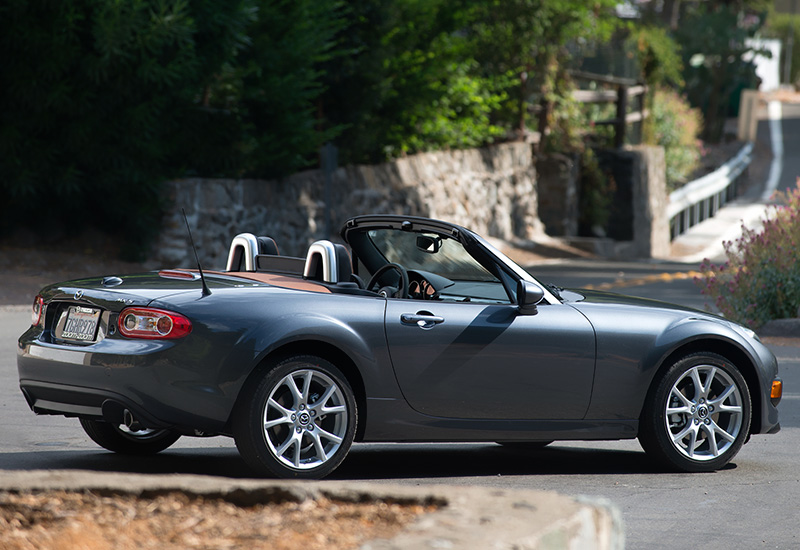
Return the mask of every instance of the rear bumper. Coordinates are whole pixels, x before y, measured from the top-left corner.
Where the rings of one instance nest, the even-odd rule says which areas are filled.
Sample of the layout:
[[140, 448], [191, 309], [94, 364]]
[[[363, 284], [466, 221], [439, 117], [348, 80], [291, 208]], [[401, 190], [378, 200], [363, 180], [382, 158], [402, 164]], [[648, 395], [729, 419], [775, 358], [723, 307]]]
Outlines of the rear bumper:
[[220, 377], [194, 367], [194, 363], [179, 362], [174, 358], [181, 354], [173, 350], [173, 343], [116, 340], [108, 338], [98, 344], [87, 346], [66, 346], [41, 342], [35, 333], [28, 332], [20, 338], [17, 351], [17, 365], [21, 389], [31, 409], [38, 414], [97, 419], [122, 424], [126, 409], [139, 424], [148, 428], [169, 428], [182, 432], [226, 433], [226, 427], [233, 405], [233, 398], [205, 380], [218, 381]]
[[123, 396], [109, 391], [22, 379], [20, 383], [20, 388], [31, 410], [37, 414], [46, 415], [57, 415], [102, 420], [115, 424], [124, 424], [126, 410], [145, 428], [167, 428], [171, 425], [159, 420], [142, 408]]

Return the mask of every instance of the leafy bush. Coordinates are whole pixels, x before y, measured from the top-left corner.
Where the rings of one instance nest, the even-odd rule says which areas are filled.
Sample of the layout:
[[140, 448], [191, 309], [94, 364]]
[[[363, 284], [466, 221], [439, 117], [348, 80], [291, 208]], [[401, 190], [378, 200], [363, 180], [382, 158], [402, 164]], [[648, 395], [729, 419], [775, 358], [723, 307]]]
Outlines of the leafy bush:
[[698, 109], [691, 108], [686, 100], [674, 91], [666, 88], [660, 88], [655, 90], [650, 117], [653, 144], [664, 146], [665, 152], [667, 186], [669, 190], [673, 190], [682, 185], [698, 165], [701, 156], [702, 144], [698, 137], [702, 127], [702, 116]]
[[707, 260], [700, 266], [704, 276], [695, 279], [703, 294], [713, 299], [713, 304], [726, 317], [754, 328], [774, 319], [797, 317], [800, 304], [800, 264], [796, 258], [797, 245], [800, 241], [800, 177], [796, 188], [781, 196], [786, 205], [773, 207], [760, 232], [744, 228], [742, 236], [735, 241], [725, 243], [726, 262], [718, 266]]

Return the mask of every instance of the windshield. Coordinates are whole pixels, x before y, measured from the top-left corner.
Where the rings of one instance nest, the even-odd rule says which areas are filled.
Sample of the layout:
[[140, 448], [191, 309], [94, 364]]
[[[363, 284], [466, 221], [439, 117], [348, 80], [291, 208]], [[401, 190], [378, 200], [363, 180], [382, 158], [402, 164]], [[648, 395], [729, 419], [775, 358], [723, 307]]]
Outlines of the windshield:
[[[400, 231], [393, 229], [373, 229], [368, 232], [368, 237], [373, 244], [389, 262], [398, 263], [407, 269], [430, 272], [456, 281], [499, 282], [497, 278], [477, 262], [463, 247], [461, 243], [451, 238], [441, 236], [431, 233], [420, 233]], [[419, 236], [426, 236], [439, 245], [425, 250], [417, 245]]]

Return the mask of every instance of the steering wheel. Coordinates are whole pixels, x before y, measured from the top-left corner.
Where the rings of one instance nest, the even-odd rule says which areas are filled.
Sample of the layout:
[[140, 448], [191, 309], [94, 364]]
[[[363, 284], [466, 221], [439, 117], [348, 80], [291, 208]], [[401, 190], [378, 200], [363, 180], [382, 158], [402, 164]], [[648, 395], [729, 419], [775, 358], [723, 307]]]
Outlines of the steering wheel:
[[395, 296], [393, 297], [408, 298], [408, 293], [409, 279], [407, 270], [402, 266], [396, 263], [389, 263], [379, 268], [371, 277], [365, 287], [367, 290], [371, 290], [373, 286], [375, 286], [381, 276], [390, 270], [395, 270], [401, 275], [401, 286]]

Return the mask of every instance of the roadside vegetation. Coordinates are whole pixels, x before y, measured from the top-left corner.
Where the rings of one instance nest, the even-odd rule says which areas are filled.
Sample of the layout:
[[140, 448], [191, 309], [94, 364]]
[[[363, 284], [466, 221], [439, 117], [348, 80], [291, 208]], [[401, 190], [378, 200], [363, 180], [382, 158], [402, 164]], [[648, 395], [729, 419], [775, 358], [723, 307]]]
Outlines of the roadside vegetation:
[[[46, 234], [72, 234], [89, 225], [116, 230], [129, 258], [141, 256], [159, 227], [162, 181], [182, 176], [278, 178], [319, 165], [319, 149], [328, 142], [337, 146], [339, 164], [380, 162], [423, 151], [473, 147], [542, 134], [541, 151], [569, 152], [584, 156], [588, 185], [584, 207], [591, 219], [603, 221], [610, 185], [593, 160], [592, 148], [603, 142], [603, 130], [591, 124], [605, 114], [569, 100], [576, 83], [568, 73], [610, 43], [627, 68], [625, 76], [646, 82], [654, 91], [646, 100], [654, 118], [641, 130], [645, 142], [666, 145], [671, 181], [680, 182], [698, 154], [695, 126], [705, 140], [720, 139], [721, 122], [730, 112], [738, 89], [749, 84], [753, 66], [741, 61], [745, 37], [756, 35], [766, 19], [766, 0], [683, 2], [669, 1], [644, 4], [635, 19], [620, 18], [615, 0], [205, 0], [9, 0], [0, 4], [0, 101], [4, 107], [0, 119], [0, 237], [24, 225]], [[620, 68], [610, 62], [605, 69], [612, 75]], [[704, 114], [701, 122], [690, 107]]]
[[800, 264], [796, 259], [797, 246], [800, 241], [800, 177], [796, 188], [786, 193], [778, 193], [776, 197], [782, 204], [771, 207], [760, 231], [755, 231], [743, 227], [743, 235], [734, 241], [724, 243], [727, 260], [719, 266], [707, 260], [701, 265], [702, 277], [695, 279], [703, 294], [709, 297], [720, 312], [727, 317], [755, 329], [774, 319], [800, 317]]

